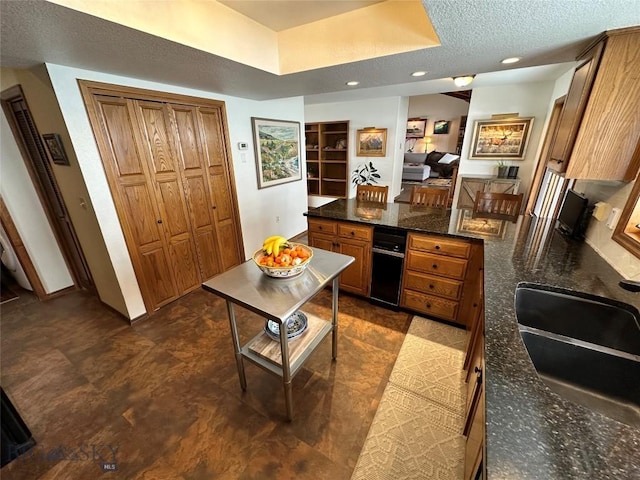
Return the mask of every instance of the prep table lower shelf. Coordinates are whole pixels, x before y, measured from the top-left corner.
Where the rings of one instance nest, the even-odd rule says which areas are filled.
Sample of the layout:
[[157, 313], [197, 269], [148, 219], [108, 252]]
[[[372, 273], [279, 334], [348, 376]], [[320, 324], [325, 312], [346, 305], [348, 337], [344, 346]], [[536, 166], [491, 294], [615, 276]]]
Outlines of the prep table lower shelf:
[[[298, 337], [288, 341], [289, 349], [289, 356], [291, 377], [293, 378], [306, 360], [320, 343], [332, 330], [331, 323], [311, 314], [305, 312], [307, 319], [307, 330]], [[261, 332], [240, 349], [243, 356], [254, 363], [279, 376], [283, 376], [282, 365], [282, 358], [280, 342], [272, 339], [265, 333]]]

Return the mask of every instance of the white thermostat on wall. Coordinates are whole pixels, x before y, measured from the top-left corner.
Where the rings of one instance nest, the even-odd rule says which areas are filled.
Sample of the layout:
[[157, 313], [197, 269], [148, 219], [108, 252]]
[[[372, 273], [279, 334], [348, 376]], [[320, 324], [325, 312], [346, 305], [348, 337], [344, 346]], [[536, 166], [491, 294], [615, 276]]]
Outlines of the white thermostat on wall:
[[239, 142], [238, 145], [239, 150], [246, 150], [248, 148], [248, 144], [245, 142]]

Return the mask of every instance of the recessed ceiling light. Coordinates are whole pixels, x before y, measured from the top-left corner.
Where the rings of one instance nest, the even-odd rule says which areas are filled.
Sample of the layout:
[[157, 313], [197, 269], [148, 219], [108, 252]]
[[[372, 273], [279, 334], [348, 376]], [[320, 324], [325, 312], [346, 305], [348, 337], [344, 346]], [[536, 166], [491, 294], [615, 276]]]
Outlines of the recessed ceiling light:
[[502, 64], [510, 64], [519, 62], [522, 59], [519, 57], [510, 57], [502, 60], [501, 61]]
[[350, 86], [356, 86], [361, 82], [357, 81], [349, 81], [345, 83], [347, 84], [345, 85]]
[[425, 71], [418, 71], [411, 73], [411, 76], [416, 77], [420, 77], [426, 75], [427, 72]]

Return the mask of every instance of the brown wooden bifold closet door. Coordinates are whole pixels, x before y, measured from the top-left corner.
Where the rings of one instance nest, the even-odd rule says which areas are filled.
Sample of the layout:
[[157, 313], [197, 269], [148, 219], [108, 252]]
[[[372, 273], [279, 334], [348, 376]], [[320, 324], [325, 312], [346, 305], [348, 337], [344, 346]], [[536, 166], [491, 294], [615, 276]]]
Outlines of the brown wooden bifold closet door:
[[102, 94], [83, 87], [83, 93], [116, 207], [147, 310], [152, 311], [200, 286], [203, 281], [241, 262], [243, 255], [233, 176], [228, 156], [223, 114], [220, 108]]

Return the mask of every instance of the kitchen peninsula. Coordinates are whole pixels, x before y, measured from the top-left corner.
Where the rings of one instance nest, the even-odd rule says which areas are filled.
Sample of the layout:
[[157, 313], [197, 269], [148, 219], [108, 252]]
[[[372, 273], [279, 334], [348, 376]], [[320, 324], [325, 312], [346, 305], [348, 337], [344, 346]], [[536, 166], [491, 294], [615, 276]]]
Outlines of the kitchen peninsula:
[[517, 223], [506, 222], [500, 235], [490, 236], [471, 233], [460, 228], [463, 210], [453, 209], [443, 214], [419, 210], [405, 204], [387, 204], [381, 207], [364, 206], [351, 199], [341, 199], [307, 212], [309, 222], [317, 220], [357, 226], [384, 226], [412, 233], [438, 236], [446, 240], [465, 239], [481, 248], [484, 272], [485, 361], [484, 384], [486, 401], [485, 466], [487, 478], [550, 479], [577, 479], [592, 478], [605, 479], [640, 478], [640, 434], [638, 430], [568, 401], [549, 390], [539, 378], [519, 335], [514, 308], [514, 294], [517, 283], [525, 281], [559, 286], [611, 298], [636, 306], [640, 305], [640, 296], [623, 290], [617, 284], [623, 278], [589, 246], [563, 237], [546, 221], [522, 216]]

